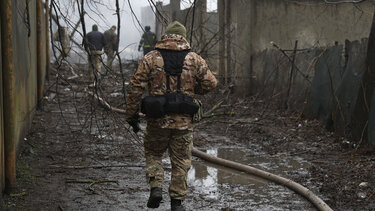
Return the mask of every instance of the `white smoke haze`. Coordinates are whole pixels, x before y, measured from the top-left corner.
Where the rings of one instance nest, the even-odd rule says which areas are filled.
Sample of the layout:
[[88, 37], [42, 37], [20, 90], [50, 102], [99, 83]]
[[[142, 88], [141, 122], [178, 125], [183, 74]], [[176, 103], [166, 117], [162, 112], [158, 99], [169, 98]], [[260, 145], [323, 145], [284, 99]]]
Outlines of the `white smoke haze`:
[[[150, 0], [120, 0], [119, 2], [121, 22], [120, 29], [120, 36], [119, 51], [121, 51], [121, 58], [126, 59], [139, 59], [142, 55], [142, 53], [137, 51], [139, 41], [143, 33], [142, 29], [146, 25], [151, 25], [151, 31], [154, 31], [155, 25], [155, 17], [152, 13], [142, 17], [141, 12], [143, 7], [151, 7]], [[116, 0], [87, 0], [85, 3], [85, 14], [86, 33], [90, 32], [93, 24], [97, 24], [99, 28], [99, 31], [103, 32], [108, 29], [113, 25], [118, 25], [118, 19], [116, 13]], [[79, 15], [76, 0], [55, 0], [57, 7], [60, 25], [68, 26], [70, 34], [74, 26], [79, 20]], [[208, 0], [207, 3], [208, 11], [215, 11], [217, 8], [217, 0]], [[75, 42], [82, 43], [82, 25], [80, 25], [77, 32], [74, 37]], [[181, 9], [187, 8], [191, 6], [194, 0], [181, 0]], [[78, 57], [71, 55], [73, 62], [85, 62], [86, 56], [79, 55]], [[164, 5], [169, 4], [170, 0], [162, 0]], [[54, 24], [53, 31], [54, 33], [57, 29], [56, 24]], [[75, 47], [74, 50], [80, 52], [79, 48]], [[52, 14], [56, 14], [52, 7]], [[149, 20], [145, 20], [146, 17]]]
[[[136, 59], [141, 57], [141, 53], [137, 51], [138, 45], [140, 38], [143, 33], [141, 26], [142, 22], [148, 21], [146, 20], [141, 20], [141, 7], [150, 7], [149, 0], [132, 0], [130, 1], [119, 1], [120, 13], [121, 18], [119, 51], [121, 51], [121, 57], [127, 59]], [[85, 17], [86, 33], [90, 32], [93, 24], [97, 24], [99, 28], [99, 31], [103, 32], [108, 29], [113, 25], [118, 25], [118, 19], [116, 13], [116, 0], [98, 0], [96, 1], [89, 1], [85, 2], [85, 11], [86, 13]], [[56, 3], [60, 9], [61, 13], [59, 11], [58, 13], [60, 25], [68, 26], [70, 34], [75, 24], [79, 21], [79, 14], [76, 1], [56, 0]], [[79, 43], [82, 43], [82, 25], [80, 25], [77, 32], [73, 39]], [[57, 29], [56, 24], [53, 28], [53, 33]], [[130, 8], [129, 2], [133, 10], [134, 14], [132, 12]], [[56, 13], [52, 8], [52, 14]], [[65, 20], [60, 16], [66, 16]], [[78, 48], [73, 48], [78, 52]], [[147, 20], [149, 21], [154, 22], [154, 20]], [[152, 24], [150, 28], [154, 28]], [[85, 59], [84, 57], [79, 60]]]

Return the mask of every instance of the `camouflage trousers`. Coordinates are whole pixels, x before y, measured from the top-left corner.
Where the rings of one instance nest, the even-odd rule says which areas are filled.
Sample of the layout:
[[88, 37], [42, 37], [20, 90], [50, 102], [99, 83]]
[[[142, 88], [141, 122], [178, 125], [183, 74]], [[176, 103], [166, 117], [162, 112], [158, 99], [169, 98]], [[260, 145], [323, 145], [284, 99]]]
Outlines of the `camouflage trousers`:
[[187, 186], [187, 174], [191, 166], [191, 152], [193, 145], [192, 138], [193, 140], [192, 130], [186, 130], [166, 129], [151, 127], [147, 127], [144, 144], [146, 161], [146, 178], [151, 188], [156, 187], [162, 187], [164, 176], [164, 170], [162, 164], [162, 158], [164, 153], [168, 148], [169, 156], [171, 161], [172, 169], [171, 182], [170, 180], [169, 193], [170, 197], [181, 200], [185, 199], [188, 191]]
[[107, 61], [106, 66], [111, 69], [112, 68], [112, 64], [115, 57], [115, 51], [112, 49], [106, 49], [105, 52], [107, 56]]
[[92, 81], [94, 80], [94, 73], [99, 81], [101, 79], [102, 69], [102, 59], [101, 54], [102, 56], [102, 51], [92, 50], [91, 53], [91, 57], [89, 54], [88, 58], [89, 64], [88, 63], [89, 80]]

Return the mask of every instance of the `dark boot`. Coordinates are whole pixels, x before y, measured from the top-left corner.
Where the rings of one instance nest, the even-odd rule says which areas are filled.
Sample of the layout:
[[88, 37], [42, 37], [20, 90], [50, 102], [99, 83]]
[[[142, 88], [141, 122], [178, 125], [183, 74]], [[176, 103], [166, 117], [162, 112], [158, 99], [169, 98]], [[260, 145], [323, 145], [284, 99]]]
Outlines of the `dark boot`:
[[182, 200], [175, 199], [171, 198], [171, 211], [185, 211], [185, 209], [183, 205], [182, 204]]
[[155, 187], [151, 189], [150, 196], [147, 203], [147, 207], [150, 208], [158, 208], [160, 204], [160, 202], [162, 199], [162, 188], [158, 187]]

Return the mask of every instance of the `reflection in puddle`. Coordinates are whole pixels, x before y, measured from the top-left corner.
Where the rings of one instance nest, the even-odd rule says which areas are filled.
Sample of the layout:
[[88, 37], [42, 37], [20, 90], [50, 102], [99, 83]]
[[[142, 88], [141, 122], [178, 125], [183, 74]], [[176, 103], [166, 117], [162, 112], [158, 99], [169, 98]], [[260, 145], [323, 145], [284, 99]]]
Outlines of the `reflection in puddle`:
[[[232, 200], [237, 204], [241, 201], [250, 201], [257, 210], [275, 210], [272, 204], [278, 201], [282, 201], [287, 197], [291, 196], [291, 191], [284, 187], [267, 181], [266, 180], [227, 168], [205, 162], [199, 159], [192, 162], [192, 167], [188, 175], [188, 180], [189, 186], [194, 186], [200, 196], [206, 199], [219, 200], [222, 198], [224, 193], [229, 200], [228, 203]], [[277, 174], [288, 178], [288, 174], [296, 173], [302, 175], [307, 175], [310, 164], [302, 159], [282, 154], [276, 156], [256, 155], [249, 150], [242, 148], [219, 148], [207, 150], [205, 153], [218, 157], [251, 166]], [[294, 195], [295, 197], [287, 200], [295, 205], [304, 207], [307, 202]]]
[[[203, 190], [204, 194], [213, 199], [217, 199], [217, 195], [218, 173], [218, 169], [211, 167], [210, 167], [197, 163], [195, 165], [193, 161], [193, 165], [188, 175], [188, 181], [193, 181], [194, 185], [194, 186], [199, 187]], [[215, 156], [217, 156], [217, 151], [215, 150], [209, 150], [205, 153]]]
[[[218, 199], [219, 195], [218, 186], [224, 184], [247, 185], [260, 185], [268, 183], [266, 180], [237, 171], [224, 167], [217, 165], [199, 161], [192, 161], [192, 167], [188, 175], [188, 183], [200, 189], [205, 197], [213, 199]], [[211, 149], [206, 151], [207, 154], [217, 157], [224, 158], [226, 153], [227, 149]]]

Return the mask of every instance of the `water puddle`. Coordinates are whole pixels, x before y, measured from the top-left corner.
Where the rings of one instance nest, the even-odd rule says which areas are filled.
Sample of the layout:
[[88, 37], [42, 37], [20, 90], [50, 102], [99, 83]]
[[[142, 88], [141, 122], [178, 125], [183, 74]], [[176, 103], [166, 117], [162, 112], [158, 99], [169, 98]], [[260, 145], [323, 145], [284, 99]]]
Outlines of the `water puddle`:
[[[284, 187], [260, 178], [227, 168], [210, 164], [199, 159], [194, 159], [188, 175], [188, 182], [189, 186], [193, 186], [198, 195], [206, 200], [221, 200], [225, 199], [225, 204], [231, 204], [232, 208], [239, 208], [242, 206], [251, 204], [251, 210], [284, 210], [286, 207], [296, 209], [306, 210], [311, 209], [309, 203], [301, 197], [298, 196], [288, 189]], [[236, 147], [234, 148], [215, 148], [207, 150], [206, 153], [214, 156], [233, 161], [254, 167], [288, 178], [288, 175], [292, 174], [307, 175], [310, 164], [301, 158], [289, 156], [285, 154], [280, 154], [272, 156], [255, 153], [250, 150], [243, 148]], [[282, 209], [279, 204], [283, 204]], [[283, 201], [287, 198], [287, 202]]]
[[[269, 181], [228, 168], [213, 164], [194, 158], [192, 162], [192, 167], [188, 173], [189, 199], [186, 203], [190, 210], [203, 210], [207, 211], [219, 210], [225, 208], [229, 208], [237, 210], [315, 210], [308, 201], [287, 188]], [[259, 151], [260, 147], [254, 146], [248, 148], [234, 145], [230, 147], [219, 147], [206, 150], [207, 153], [213, 156], [237, 162], [267, 171], [286, 178], [291, 178], [291, 175], [299, 175], [309, 178], [309, 163], [296, 155], [281, 154], [269, 155], [265, 152]], [[127, 140], [120, 134], [95, 134], [98, 130], [94, 129], [94, 134], [103, 141], [94, 143], [86, 149], [99, 153], [105, 151], [110, 150], [109, 140], [115, 140], [119, 142]], [[166, 154], [163, 160], [166, 169], [165, 180], [167, 184], [170, 181], [171, 167], [169, 158]], [[168, 207], [168, 203], [164, 203], [161, 209]], [[206, 139], [216, 138], [207, 135]], [[109, 161], [111, 155], [106, 155]], [[226, 137], [218, 137], [224, 140]]]
[[[206, 151], [207, 154], [217, 157], [251, 166], [257, 168], [274, 173], [280, 176], [284, 176], [286, 177], [294, 172], [304, 175], [308, 174], [309, 163], [301, 158], [284, 154], [279, 154], [271, 156], [267, 155], [255, 154], [248, 150], [241, 148], [215, 148]], [[189, 173], [189, 178], [193, 180], [197, 180], [206, 179], [206, 177], [216, 177], [215, 181], [219, 182], [223, 181], [226, 183], [231, 184], [231, 181], [239, 182], [243, 185], [242, 180], [230, 180], [228, 181], [219, 176], [224, 174], [224, 177], [229, 173], [237, 175], [242, 173], [225, 168], [215, 165], [209, 165], [208, 167], [206, 162], [198, 161], [193, 161], [191, 172], [204, 172], [202, 173], [198, 173], [197, 176], [191, 175]], [[203, 173], [206, 172], [213, 172], [209, 169], [217, 169], [215, 170], [221, 174], [215, 174], [215, 176], [211, 174]], [[248, 176], [246, 175], [247, 179], [245, 180], [249, 180]]]

